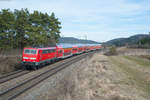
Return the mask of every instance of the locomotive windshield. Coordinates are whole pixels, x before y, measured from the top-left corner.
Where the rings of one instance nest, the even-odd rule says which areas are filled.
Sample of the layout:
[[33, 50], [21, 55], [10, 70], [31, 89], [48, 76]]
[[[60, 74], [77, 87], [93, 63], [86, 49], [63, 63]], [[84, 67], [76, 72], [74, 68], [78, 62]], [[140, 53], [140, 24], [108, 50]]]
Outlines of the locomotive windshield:
[[36, 50], [29, 49], [25, 49], [24, 52], [26, 54], [36, 54]]

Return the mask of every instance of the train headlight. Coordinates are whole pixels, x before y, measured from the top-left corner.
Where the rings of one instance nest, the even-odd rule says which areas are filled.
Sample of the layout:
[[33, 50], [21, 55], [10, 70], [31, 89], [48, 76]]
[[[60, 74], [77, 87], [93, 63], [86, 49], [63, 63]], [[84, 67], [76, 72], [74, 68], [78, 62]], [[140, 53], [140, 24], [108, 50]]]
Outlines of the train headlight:
[[31, 60], [35, 60], [37, 58], [30, 58]]
[[28, 57], [23, 57], [23, 59], [28, 59]]

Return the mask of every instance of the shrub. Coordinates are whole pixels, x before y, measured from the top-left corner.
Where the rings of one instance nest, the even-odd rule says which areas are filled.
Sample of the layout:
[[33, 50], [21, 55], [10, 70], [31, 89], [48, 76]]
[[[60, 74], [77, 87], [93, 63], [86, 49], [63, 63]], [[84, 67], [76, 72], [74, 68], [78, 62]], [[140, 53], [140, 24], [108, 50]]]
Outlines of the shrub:
[[117, 52], [116, 47], [112, 46], [114, 47], [110, 47], [106, 53], [104, 54], [108, 56], [114, 55], [117, 55]]

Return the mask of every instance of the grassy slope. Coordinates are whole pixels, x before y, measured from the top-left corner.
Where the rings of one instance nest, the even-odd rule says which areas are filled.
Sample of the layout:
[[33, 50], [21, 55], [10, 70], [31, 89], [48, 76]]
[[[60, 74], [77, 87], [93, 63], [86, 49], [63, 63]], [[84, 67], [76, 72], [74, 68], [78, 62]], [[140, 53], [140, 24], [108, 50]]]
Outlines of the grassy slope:
[[123, 56], [127, 59], [133, 61], [138, 64], [144, 67], [150, 67], [150, 60], [144, 59], [140, 57], [136, 56]]
[[[143, 72], [142, 69], [139, 68], [139, 66], [146, 66], [150, 65], [150, 62], [147, 62], [147, 60], [143, 60], [142, 58], [138, 58], [129, 56], [122, 57], [124, 56], [113, 56], [115, 57], [110, 57], [111, 62], [116, 65], [117, 68], [122, 69], [120, 70], [128, 76], [128, 79], [125, 81], [130, 85], [131, 85], [135, 87], [141, 91], [142, 90], [145, 94], [144, 93], [143, 97], [148, 98], [150, 98], [150, 79], [147, 78], [150, 78], [146, 76], [150, 76], [150, 74], [148, 73]], [[149, 71], [150, 73], [150, 70]]]

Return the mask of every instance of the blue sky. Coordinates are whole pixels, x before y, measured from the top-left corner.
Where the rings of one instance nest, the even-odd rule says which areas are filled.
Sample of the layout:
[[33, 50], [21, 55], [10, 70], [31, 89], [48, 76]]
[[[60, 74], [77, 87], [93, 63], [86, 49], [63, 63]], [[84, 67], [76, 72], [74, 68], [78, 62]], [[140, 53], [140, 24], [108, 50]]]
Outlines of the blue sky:
[[100, 42], [109, 40], [114, 38], [125, 37], [126, 37], [137, 34], [147, 34], [150, 30], [150, 5], [149, 0], [0, 0], [0, 9], [9, 8], [13, 10], [14, 9], [28, 8], [31, 12], [35, 10], [36, 10], [49, 13], [54, 12], [61, 22], [62, 24], [61, 35], [64, 36], [71, 37], [75, 37], [83, 39], [87, 36], [87, 39], [94, 40]]

